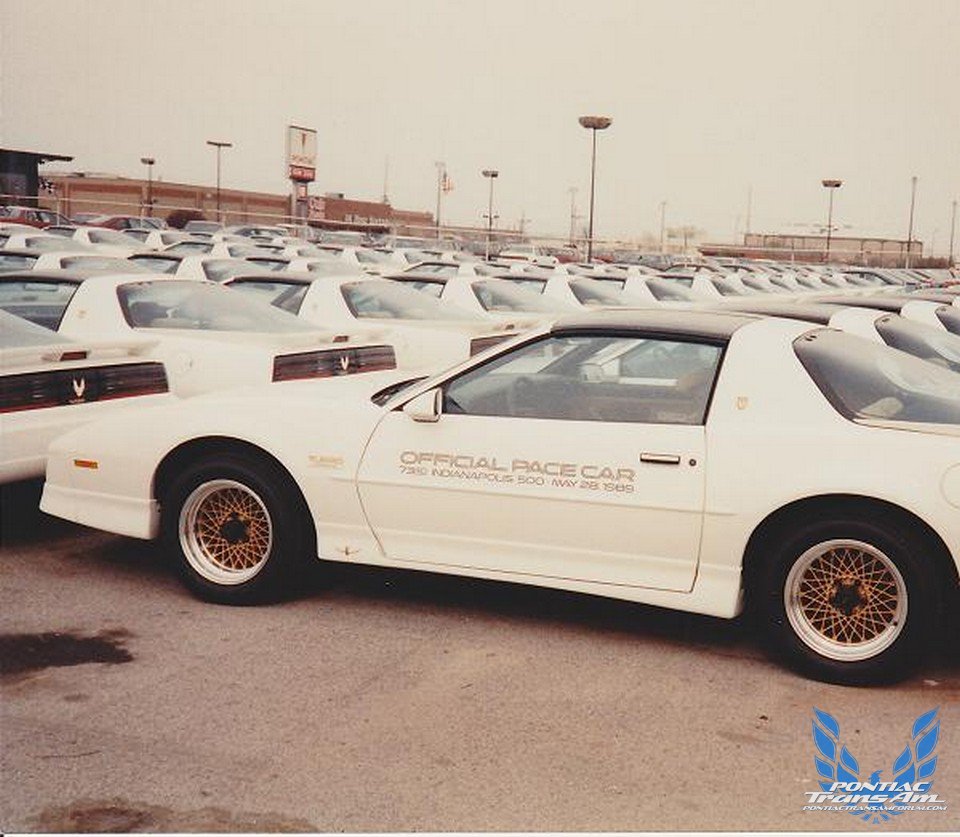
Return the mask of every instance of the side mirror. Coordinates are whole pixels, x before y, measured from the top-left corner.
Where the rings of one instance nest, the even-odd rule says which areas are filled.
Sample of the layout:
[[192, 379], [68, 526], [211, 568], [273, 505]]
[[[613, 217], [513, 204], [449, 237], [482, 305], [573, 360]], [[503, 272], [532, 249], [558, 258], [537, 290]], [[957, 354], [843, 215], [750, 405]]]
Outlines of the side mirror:
[[404, 405], [403, 412], [415, 421], [420, 422], [434, 423], [438, 421], [441, 414], [441, 391], [438, 387], [420, 394]]

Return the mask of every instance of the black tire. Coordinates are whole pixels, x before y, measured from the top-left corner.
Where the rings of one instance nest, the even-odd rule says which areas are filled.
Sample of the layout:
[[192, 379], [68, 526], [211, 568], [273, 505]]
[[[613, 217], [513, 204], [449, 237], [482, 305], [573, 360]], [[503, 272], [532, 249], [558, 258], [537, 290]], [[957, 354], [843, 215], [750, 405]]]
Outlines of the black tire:
[[242, 454], [224, 453], [202, 460], [179, 473], [161, 499], [161, 532], [167, 548], [176, 556], [179, 573], [186, 586], [201, 599], [222, 604], [243, 605], [273, 602], [290, 594], [292, 577], [306, 566], [306, 559], [315, 550], [310, 537], [312, 529], [306, 509], [288, 474], [273, 463]]
[[929, 637], [937, 604], [933, 567], [923, 564], [924, 544], [905, 527], [877, 520], [842, 519], [807, 521], [777, 534], [757, 558], [752, 593], [760, 630], [771, 651], [799, 673], [818, 680], [847, 685], [867, 685], [904, 679], [921, 660]]

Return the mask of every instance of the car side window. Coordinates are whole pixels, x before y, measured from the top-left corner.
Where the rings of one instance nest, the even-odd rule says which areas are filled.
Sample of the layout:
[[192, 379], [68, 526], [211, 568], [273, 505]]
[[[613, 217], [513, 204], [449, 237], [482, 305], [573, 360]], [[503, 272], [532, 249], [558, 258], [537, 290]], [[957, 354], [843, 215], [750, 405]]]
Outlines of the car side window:
[[559, 420], [703, 425], [724, 347], [715, 343], [623, 335], [579, 334], [565, 336], [553, 335], [525, 345], [492, 360], [448, 382], [444, 387], [444, 413]]

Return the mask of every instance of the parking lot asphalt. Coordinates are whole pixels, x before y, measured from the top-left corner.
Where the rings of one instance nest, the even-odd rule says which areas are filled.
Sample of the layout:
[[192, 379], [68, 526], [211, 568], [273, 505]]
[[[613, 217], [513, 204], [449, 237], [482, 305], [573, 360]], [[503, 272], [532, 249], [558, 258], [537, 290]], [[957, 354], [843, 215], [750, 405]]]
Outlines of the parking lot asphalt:
[[36, 490], [18, 486], [4, 491], [0, 599], [2, 779], [0, 825], [3, 831], [411, 831], [877, 830], [845, 813], [804, 811], [805, 791], [817, 791], [811, 730], [814, 705], [838, 719], [842, 739], [867, 771], [882, 769], [886, 779], [919, 714], [940, 706], [942, 723], [934, 790], [949, 803], [947, 812], [910, 812], [884, 827], [915, 831], [956, 831], [960, 825], [960, 660], [955, 637], [912, 679], [896, 686], [856, 690], [804, 680], [765, 658], [749, 625], [530, 587], [342, 565], [320, 565], [292, 600], [268, 607], [230, 608], [198, 602], [182, 588], [158, 546], [68, 525], [35, 511]]

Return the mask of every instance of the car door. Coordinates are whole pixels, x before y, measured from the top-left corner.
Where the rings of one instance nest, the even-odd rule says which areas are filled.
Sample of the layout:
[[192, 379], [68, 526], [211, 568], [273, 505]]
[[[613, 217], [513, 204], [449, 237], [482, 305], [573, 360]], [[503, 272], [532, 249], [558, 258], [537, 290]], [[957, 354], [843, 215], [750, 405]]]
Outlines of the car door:
[[599, 333], [553, 334], [520, 346], [447, 380], [440, 389], [442, 409], [432, 422], [399, 407], [386, 414], [371, 438], [358, 470], [358, 486], [365, 512], [387, 556], [393, 560], [535, 577], [569, 579], [672, 590], [690, 590], [695, 576], [702, 525], [705, 479], [705, 414], [723, 350], [716, 343]]

